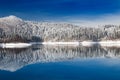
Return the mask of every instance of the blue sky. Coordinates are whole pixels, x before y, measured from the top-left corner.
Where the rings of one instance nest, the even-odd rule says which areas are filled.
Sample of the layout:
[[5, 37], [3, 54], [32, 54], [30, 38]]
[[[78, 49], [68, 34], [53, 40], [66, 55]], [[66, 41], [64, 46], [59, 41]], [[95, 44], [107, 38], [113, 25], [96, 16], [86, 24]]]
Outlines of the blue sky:
[[82, 20], [82, 19], [86, 20], [95, 19], [105, 15], [119, 15], [120, 11], [120, 0], [0, 0], [0, 17], [5, 16], [11, 15], [15, 15], [24, 19], [33, 20], [50, 20], [54, 21], [58, 20], [68, 20], [68, 21], [72, 19], [77, 20]]

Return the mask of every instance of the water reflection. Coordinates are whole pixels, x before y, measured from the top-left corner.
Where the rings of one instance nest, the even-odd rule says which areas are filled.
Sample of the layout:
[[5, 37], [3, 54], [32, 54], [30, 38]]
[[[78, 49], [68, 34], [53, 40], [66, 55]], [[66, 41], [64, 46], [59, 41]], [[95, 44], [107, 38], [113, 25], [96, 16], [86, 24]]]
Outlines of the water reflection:
[[60, 61], [69, 60], [77, 58], [80, 59], [97, 58], [119, 58], [120, 56], [120, 49], [115, 47], [111, 47], [111, 48], [96, 46], [91, 47], [87, 47], [77, 46], [79, 47], [71, 46], [44, 46], [36, 45], [34, 46], [29, 48], [23, 49], [0, 49], [0, 69], [3, 70], [11, 71], [12, 72], [17, 70], [27, 65], [32, 64], [39, 62], [43, 63], [44, 62], [51, 62]]

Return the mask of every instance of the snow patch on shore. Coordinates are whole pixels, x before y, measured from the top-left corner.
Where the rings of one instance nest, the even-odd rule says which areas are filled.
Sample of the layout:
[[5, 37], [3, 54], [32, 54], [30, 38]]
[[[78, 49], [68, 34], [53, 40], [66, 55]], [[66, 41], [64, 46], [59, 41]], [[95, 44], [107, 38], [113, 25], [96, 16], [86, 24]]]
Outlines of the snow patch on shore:
[[2, 48], [24, 48], [32, 46], [32, 44], [26, 43], [1, 43], [0, 46]]
[[25, 48], [29, 47], [33, 45], [66, 45], [79, 46], [79, 42], [33, 42], [29, 43], [1, 43], [0, 46], [2, 48]]
[[79, 45], [79, 42], [44, 42], [41, 44], [46, 45]]
[[29, 47], [33, 45], [62, 45], [65, 46], [63, 45], [72, 46], [90, 46], [90, 47], [95, 45], [99, 45], [103, 47], [120, 47], [120, 41], [104, 41], [96, 42], [88, 41], [84, 41], [82, 42], [38, 42], [24, 43], [1, 43], [0, 46], [2, 48], [25, 48]]
[[37, 44], [38, 45], [70, 45], [75, 46], [79, 46], [80, 43], [78, 42], [33, 42], [30, 44], [35, 45]]
[[98, 42], [86, 41], [82, 41], [84, 42], [80, 42], [82, 46], [92, 46], [98, 44]]
[[99, 42], [100, 45], [104, 47], [104, 46], [109, 47], [120, 47], [120, 41], [103, 41]]
[[95, 42], [90, 41], [86, 41], [80, 42], [82, 46], [88, 46], [99, 45], [103, 47], [120, 47], [120, 41], [116, 41], [109, 40], [105, 41]]

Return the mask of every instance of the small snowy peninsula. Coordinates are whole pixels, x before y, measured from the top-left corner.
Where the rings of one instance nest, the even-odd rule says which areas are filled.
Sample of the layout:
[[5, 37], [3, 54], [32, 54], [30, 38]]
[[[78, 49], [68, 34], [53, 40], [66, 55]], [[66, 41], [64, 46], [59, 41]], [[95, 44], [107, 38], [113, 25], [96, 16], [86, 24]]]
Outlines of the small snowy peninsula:
[[[41, 22], [28, 21], [22, 20], [22, 19], [12, 15], [10, 16], [0, 18], [0, 43], [23, 43], [40, 42], [44, 42], [43, 44], [47, 44], [45, 42], [56, 42], [58, 44], [62, 43], [63, 44], [62, 42], [69, 42], [69, 45], [72, 42], [79, 42], [83, 44], [88, 44], [86, 42], [91, 43], [92, 42], [99, 42], [99, 44], [104, 44], [106, 40], [108, 44], [110, 40], [111, 41], [114, 41], [114, 43], [120, 39], [120, 26], [118, 25], [105, 25], [97, 27], [98, 26], [87, 26], [85, 27], [71, 24], [67, 23], [59, 23]], [[74, 43], [77, 44], [79, 43]], [[85, 42], [83, 41], [87, 41]], [[68, 43], [64, 43], [66, 44]]]

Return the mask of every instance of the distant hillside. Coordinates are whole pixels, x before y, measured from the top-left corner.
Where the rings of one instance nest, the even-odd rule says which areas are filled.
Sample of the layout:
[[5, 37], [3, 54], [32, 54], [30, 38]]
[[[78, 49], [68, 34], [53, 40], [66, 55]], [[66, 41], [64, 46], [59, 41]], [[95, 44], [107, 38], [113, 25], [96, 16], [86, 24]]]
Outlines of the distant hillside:
[[79, 41], [90, 40], [94, 41], [107, 40], [120, 39], [120, 26], [112, 25], [105, 25], [98, 27], [86, 27], [78, 26], [66, 23], [55, 23], [43, 22], [39, 22], [25, 21], [15, 16], [10, 16], [6, 17], [0, 18], [0, 42], [27, 42], [34, 41], [32, 42], [48, 41]]
[[28, 24], [21, 19], [14, 16], [10, 16], [8, 17], [0, 18], [0, 42], [15, 42], [13, 41], [17, 42], [21, 42], [29, 40], [31, 40], [32, 34], [32, 29], [29, 24]]

